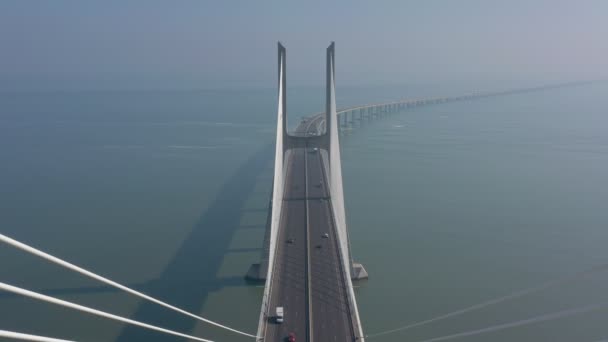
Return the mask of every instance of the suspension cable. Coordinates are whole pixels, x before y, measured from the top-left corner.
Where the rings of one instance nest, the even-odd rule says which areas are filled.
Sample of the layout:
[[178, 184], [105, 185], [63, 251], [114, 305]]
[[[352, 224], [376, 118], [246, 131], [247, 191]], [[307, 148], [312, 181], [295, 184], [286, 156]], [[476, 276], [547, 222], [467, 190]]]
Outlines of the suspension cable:
[[396, 328], [366, 335], [367, 339], [368, 338], [394, 333], [400, 331], [408, 330], [412, 328], [425, 325], [474, 311], [506, 301], [514, 299], [555, 286], [576, 280], [586, 275], [600, 272], [608, 270], [608, 263], [606, 263], [601, 265], [595, 266], [588, 269], [564, 276], [541, 284], [536, 286], [521, 290], [477, 304], [455, 311], [432, 318], [426, 320], [420, 321]]
[[17, 340], [21, 340], [39, 342], [74, 342], [76, 341], [61, 339], [53, 338], [35, 335], [21, 333], [3, 330], [0, 330], [0, 337], [4, 337]]
[[181, 333], [171, 330], [123, 317], [105, 312], [70, 302], [17, 287], [1, 282], [0, 283], [0, 290], [2, 290], [17, 294], [34, 299], [66, 307], [98, 316], [125, 323], [141, 327], [146, 329], [158, 331], [163, 333], [204, 342], [213, 342], [213, 341]]
[[2, 234], [0, 234], [0, 241], [22, 250], [28, 253], [35, 255], [53, 263], [81, 274], [88, 277], [116, 288], [169, 309], [198, 320], [215, 326], [224, 329], [249, 337], [258, 338], [258, 336], [235, 329], [210, 320], [194, 314], [152, 297], [94, 273], [68, 262], [53, 256], [40, 250], [25, 244]]
[[537, 316], [522, 320], [506, 323], [495, 325], [480, 329], [463, 332], [419, 341], [417, 342], [436, 342], [482, 334], [531, 324], [535, 323], [548, 321], [581, 314], [608, 308], [608, 303], [605, 302], [601, 304], [595, 304], [549, 313]]

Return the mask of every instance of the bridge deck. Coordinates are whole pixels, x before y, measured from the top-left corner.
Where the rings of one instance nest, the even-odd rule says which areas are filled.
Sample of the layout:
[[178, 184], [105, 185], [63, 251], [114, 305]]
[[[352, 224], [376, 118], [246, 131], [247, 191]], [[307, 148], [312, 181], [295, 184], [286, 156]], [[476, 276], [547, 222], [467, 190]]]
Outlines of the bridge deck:
[[[310, 224], [310, 242], [311, 250], [310, 257], [312, 278], [311, 283], [313, 337], [314, 341], [354, 341], [353, 327], [344, 278], [335, 228], [330, 206], [330, 200], [310, 200], [309, 204]], [[322, 157], [317, 153], [310, 156], [308, 160], [308, 173], [311, 180], [322, 180], [322, 186], [317, 188], [313, 182], [314, 190], [309, 192], [310, 198], [327, 197], [327, 190]], [[330, 236], [327, 238], [322, 237], [326, 232]]]
[[[281, 223], [278, 235], [275, 267], [271, 287], [269, 304], [271, 317], [267, 323], [264, 341], [285, 341], [290, 332], [295, 333], [298, 341], [354, 341], [355, 337], [347, 295], [345, 281], [343, 274], [334, 222], [331, 213], [331, 201], [328, 197], [328, 186], [325, 173], [324, 162], [320, 152], [311, 153], [312, 149], [296, 148], [291, 150], [288, 160]], [[276, 323], [273, 316], [276, 306], [284, 306], [284, 322], [280, 324]], [[298, 131], [307, 130], [311, 125], [299, 125]], [[329, 238], [322, 237], [326, 232]], [[293, 239], [293, 243], [289, 243], [288, 239]]]

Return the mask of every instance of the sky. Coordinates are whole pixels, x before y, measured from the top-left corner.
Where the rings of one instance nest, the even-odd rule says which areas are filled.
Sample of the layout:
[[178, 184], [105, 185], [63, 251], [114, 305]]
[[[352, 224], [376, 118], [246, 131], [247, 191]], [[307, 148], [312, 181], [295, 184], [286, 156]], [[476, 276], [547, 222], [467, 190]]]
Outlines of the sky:
[[208, 89], [230, 87], [274, 87], [276, 83], [276, 41], [284, 42], [288, 55], [288, 82], [292, 85], [323, 85], [325, 49], [332, 40], [336, 42], [336, 77], [341, 84], [354, 86], [450, 82], [502, 81], [542, 83], [608, 78], [608, 0], [511, 0], [507, 1], [479, 0], [422, 0], [418, 1], [396, 0], [359, 1], [355, 0], [298, 1], [116, 0], [92, 1], [70, 0], [0, 0], [0, 90], [127, 89]]

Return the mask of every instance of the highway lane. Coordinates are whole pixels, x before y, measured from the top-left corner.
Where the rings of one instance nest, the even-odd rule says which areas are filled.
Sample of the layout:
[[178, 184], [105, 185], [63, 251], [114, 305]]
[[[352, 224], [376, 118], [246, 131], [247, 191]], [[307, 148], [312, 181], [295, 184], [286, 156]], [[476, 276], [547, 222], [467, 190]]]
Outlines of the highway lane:
[[[354, 332], [350, 312], [340, 256], [336, 231], [331, 211], [331, 201], [328, 197], [328, 185], [324, 170], [323, 163], [320, 153], [309, 153], [308, 163], [309, 209], [311, 256], [311, 291], [312, 310], [311, 317], [313, 329], [313, 341], [354, 341]], [[326, 233], [328, 237], [324, 237]]]
[[[306, 266], [306, 230], [305, 169], [304, 165], [305, 151], [300, 148], [292, 151], [288, 166], [285, 188], [285, 199], [283, 203], [281, 222], [278, 234], [275, 268], [271, 286], [271, 297], [269, 302], [270, 316], [266, 331], [265, 341], [284, 341], [291, 331], [301, 337], [306, 336], [307, 326]], [[280, 306], [284, 307], [284, 322], [280, 325], [274, 320], [275, 308]], [[293, 243], [289, 243], [288, 239], [293, 239]]]
[[[267, 324], [264, 341], [285, 341], [289, 333], [294, 332], [298, 341], [354, 341], [354, 336], [341, 265], [335, 229], [331, 212], [327, 181], [325, 175], [320, 151], [314, 152], [310, 149], [298, 148], [292, 150], [288, 157], [285, 189], [280, 228], [278, 234], [275, 268], [271, 286], [269, 305], [270, 318]], [[301, 122], [296, 131], [297, 135], [313, 131], [321, 118]], [[284, 306], [284, 324], [275, 323], [274, 314], [277, 306]], [[321, 236], [326, 233], [330, 236], [326, 239]], [[310, 282], [306, 276], [310, 270]], [[307, 235], [311, 239], [307, 245]], [[308, 336], [308, 328], [313, 332]], [[306, 265], [309, 257], [311, 262]]]

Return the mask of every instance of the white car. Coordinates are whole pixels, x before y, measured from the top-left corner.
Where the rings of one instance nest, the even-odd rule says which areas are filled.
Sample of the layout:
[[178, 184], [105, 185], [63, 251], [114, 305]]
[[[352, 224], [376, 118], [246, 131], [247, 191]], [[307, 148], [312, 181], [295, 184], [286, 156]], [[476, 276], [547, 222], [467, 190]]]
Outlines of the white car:
[[276, 323], [283, 323], [284, 319], [284, 312], [283, 307], [277, 307], [276, 310], [276, 315], [275, 317]]
[[329, 234], [327, 233], [325, 233], [321, 236], [324, 238], [329, 238]]

